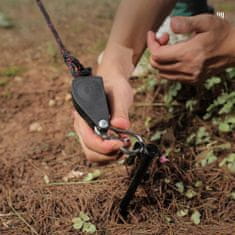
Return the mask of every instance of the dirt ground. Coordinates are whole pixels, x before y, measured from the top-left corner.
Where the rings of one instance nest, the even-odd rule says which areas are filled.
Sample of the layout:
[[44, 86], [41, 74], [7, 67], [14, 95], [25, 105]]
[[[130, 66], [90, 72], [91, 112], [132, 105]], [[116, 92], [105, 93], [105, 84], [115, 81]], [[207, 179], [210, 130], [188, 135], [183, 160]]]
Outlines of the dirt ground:
[[[72, 218], [78, 216], [80, 211], [86, 212], [97, 227], [97, 234], [117, 235], [122, 234], [223, 234], [235, 234], [235, 203], [227, 195], [235, 189], [234, 176], [213, 165], [205, 169], [193, 167], [195, 155], [194, 149], [190, 148], [175, 155], [174, 159], [167, 165], [159, 166], [157, 173], [151, 168], [152, 179], [150, 183], [153, 187], [146, 184], [138, 190], [137, 196], [131, 205], [130, 215], [125, 222], [118, 215], [117, 211], [119, 202], [128, 186], [129, 178], [124, 167], [117, 163], [106, 166], [100, 166], [87, 162], [83, 154], [78, 140], [73, 131], [72, 108], [71, 98], [69, 94], [71, 79], [62, 61], [52, 37], [34, 2], [29, 0], [1, 0], [0, 11], [5, 12], [14, 20], [15, 27], [11, 29], [0, 29], [0, 149], [0, 235], [22, 235], [26, 234], [55, 235], [83, 234], [72, 228]], [[105, 45], [112, 22], [114, 13], [119, 1], [103, 0], [98, 1], [92, 0], [59, 0], [55, 1], [45, 1], [52, 16], [68, 48], [86, 64], [95, 67], [97, 57]], [[151, 131], [146, 131], [143, 125], [147, 116], [161, 118], [165, 114], [162, 108], [139, 106], [134, 107], [131, 113], [132, 129], [149, 136]], [[187, 185], [191, 185], [198, 180], [202, 181], [208, 189], [200, 188], [200, 192], [193, 200], [187, 201], [174, 187], [176, 182], [182, 181]], [[84, 184], [75, 178], [66, 182], [65, 178], [72, 171], [90, 172], [94, 169], [100, 169], [103, 175], [96, 181]], [[185, 204], [191, 212], [197, 209], [202, 213], [201, 223], [193, 226], [189, 216], [183, 217], [176, 216], [176, 212], [180, 209], [185, 208]], [[225, 11], [228, 19], [234, 22], [235, 10], [235, 1], [212, 1], [217, 8]], [[136, 102], [146, 103], [152, 96], [139, 94], [136, 98]], [[223, 136], [224, 140], [230, 141], [234, 150], [235, 135]], [[144, 82], [137, 79], [132, 82], [134, 87], [139, 87]], [[183, 149], [177, 140], [173, 140], [174, 145]], [[171, 132], [168, 137], [169, 142], [173, 139]]]

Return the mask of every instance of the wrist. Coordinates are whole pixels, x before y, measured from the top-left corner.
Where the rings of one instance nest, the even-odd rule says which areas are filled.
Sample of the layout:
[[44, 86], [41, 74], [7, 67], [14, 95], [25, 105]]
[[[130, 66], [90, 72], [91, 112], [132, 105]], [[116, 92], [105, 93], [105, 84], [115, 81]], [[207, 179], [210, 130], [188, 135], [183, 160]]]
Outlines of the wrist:
[[108, 79], [114, 79], [118, 77], [122, 77], [128, 79], [130, 78], [134, 69], [133, 58], [133, 53], [131, 49], [121, 46], [117, 44], [111, 44], [113, 45], [108, 45], [104, 52], [103, 59], [102, 57], [101, 63], [98, 67], [97, 72], [97, 74], [103, 76]]

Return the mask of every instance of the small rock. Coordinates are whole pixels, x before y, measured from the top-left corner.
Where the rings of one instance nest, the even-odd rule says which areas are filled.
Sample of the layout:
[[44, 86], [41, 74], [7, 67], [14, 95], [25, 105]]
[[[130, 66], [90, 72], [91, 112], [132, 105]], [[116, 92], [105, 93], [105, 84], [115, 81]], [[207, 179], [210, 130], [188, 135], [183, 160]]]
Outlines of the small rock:
[[60, 106], [64, 104], [64, 99], [58, 96], [55, 97], [55, 98], [57, 106]]
[[17, 82], [22, 82], [23, 80], [23, 78], [19, 76], [17, 76], [13, 79]]
[[84, 174], [84, 173], [78, 170], [72, 170], [72, 171], [68, 173], [64, 178], [63, 176], [63, 181], [67, 182], [71, 179], [76, 178], [80, 178], [85, 175]]
[[42, 127], [41, 126], [38, 122], [35, 122], [31, 124], [29, 128], [30, 132], [41, 132], [42, 131]]
[[69, 94], [66, 94], [65, 99], [65, 101], [71, 101], [72, 97], [71, 94], [67, 93]]
[[56, 101], [52, 99], [50, 100], [49, 100], [48, 104], [51, 108], [52, 107], [56, 105]]

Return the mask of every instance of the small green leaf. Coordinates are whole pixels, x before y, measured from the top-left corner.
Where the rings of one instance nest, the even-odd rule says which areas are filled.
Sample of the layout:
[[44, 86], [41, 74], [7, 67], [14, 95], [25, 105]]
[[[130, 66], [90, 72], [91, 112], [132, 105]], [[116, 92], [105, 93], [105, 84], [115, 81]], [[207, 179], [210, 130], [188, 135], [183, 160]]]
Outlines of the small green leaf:
[[11, 19], [4, 14], [0, 12], [0, 27], [3, 28], [12, 28], [14, 26]]
[[232, 130], [229, 124], [224, 122], [223, 122], [219, 124], [218, 128], [220, 132], [222, 132], [226, 133], [232, 131]]
[[101, 175], [102, 174], [100, 170], [95, 170], [91, 173], [88, 173], [83, 179], [84, 182], [88, 182], [96, 179], [100, 177]]
[[212, 89], [212, 88], [218, 84], [222, 83], [221, 82], [221, 78], [219, 77], [213, 77], [211, 78], [207, 80], [206, 80], [205, 84], [205, 88], [208, 90]]
[[165, 178], [164, 181], [167, 185], [168, 184], [171, 182], [169, 178]]
[[233, 100], [229, 101], [225, 104], [223, 106], [219, 111], [218, 114], [227, 114], [231, 112], [235, 106], [235, 100], [231, 101]]
[[227, 74], [229, 79], [231, 79], [235, 78], [235, 68], [228, 68], [227, 70], [226, 68], [226, 72]]
[[235, 115], [233, 116], [229, 116], [225, 119], [227, 123], [231, 124], [235, 124]]
[[174, 82], [170, 87], [167, 93], [164, 97], [164, 102], [168, 105], [170, 105], [176, 96], [177, 96], [179, 91], [180, 91], [182, 87], [181, 83], [177, 82]]
[[73, 131], [72, 131], [68, 132], [69, 133], [65, 136], [70, 137], [77, 137], [77, 134]]
[[96, 232], [97, 230], [96, 231], [96, 226], [94, 224], [90, 223], [84, 223], [83, 227], [82, 232], [91, 233], [91, 234]]
[[197, 189], [198, 188], [202, 186], [203, 184], [203, 182], [201, 181], [196, 181], [194, 185]]
[[187, 144], [193, 144], [195, 141], [196, 135], [197, 134], [193, 133], [189, 136], [188, 137], [186, 140]]
[[235, 200], [235, 191], [230, 194], [231, 199]]
[[85, 222], [89, 221], [90, 219], [88, 215], [81, 211], [79, 215], [79, 218]]
[[192, 189], [188, 189], [185, 194], [185, 196], [189, 199], [191, 199], [197, 195], [197, 193]]
[[178, 192], [183, 193], [184, 191], [184, 186], [183, 182], [178, 182], [174, 185], [176, 186]]
[[43, 178], [45, 183], [48, 184], [50, 183], [49, 177], [46, 175], [45, 174]]
[[172, 222], [172, 218], [168, 216], [165, 216], [165, 219], [167, 223], [171, 223]]
[[74, 218], [72, 220], [73, 224], [73, 228], [77, 230], [79, 230], [83, 227], [84, 223], [84, 221], [79, 217]]
[[150, 140], [153, 141], [157, 141], [161, 139], [162, 135], [164, 135], [166, 132], [166, 130], [162, 130], [164, 131], [156, 131], [156, 133], [152, 136]]
[[201, 214], [200, 213], [198, 210], [195, 210], [191, 216], [191, 220], [195, 225], [199, 225], [200, 223]]
[[176, 215], [179, 217], [184, 217], [184, 216], [188, 215], [189, 210], [187, 209], [183, 209], [178, 211], [177, 211]]
[[217, 159], [217, 157], [214, 153], [212, 149], [211, 151], [207, 152], [201, 156], [204, 158], [200, 161], [202, 167], [204, 167], [216, 161]]
[[235, 174], [235, 153], [232, 153], [230, 154], [219, 163], [220, 168], [221, 167], [225, 167], [224, 166], [233, 174]]
[[233, 174], [235, 174], [235, 162], [231, 163], [229, 163], [228, 166], [228, 170]]
[[185, 106], [187, 110], [189, 110], [191, 113], [193, 111], [195, 106], [197, 105], [198, 101], [196, 100], [189, 100], [186, 102], [186, 106]]
[[198, 145], [208, 143], [210, 142], [210, 136], [208, 132], [207, 132], [205, 127], [200, 127], [197, 132], [196, 135], [196, 139], [195, 144]]

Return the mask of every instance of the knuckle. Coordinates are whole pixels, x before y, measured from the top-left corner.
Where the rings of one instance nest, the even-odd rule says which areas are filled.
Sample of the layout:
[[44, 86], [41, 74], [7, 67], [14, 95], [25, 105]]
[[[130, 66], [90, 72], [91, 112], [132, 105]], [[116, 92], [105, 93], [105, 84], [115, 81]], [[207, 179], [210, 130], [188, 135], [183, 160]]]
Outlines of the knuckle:
[[154, 60], [152, 56], [150, 59], [150, 63], [152, 67], [157, 68], [157, 64]]

